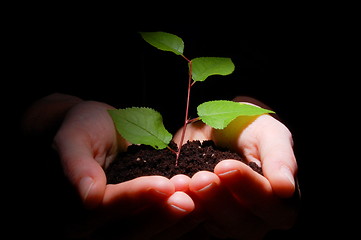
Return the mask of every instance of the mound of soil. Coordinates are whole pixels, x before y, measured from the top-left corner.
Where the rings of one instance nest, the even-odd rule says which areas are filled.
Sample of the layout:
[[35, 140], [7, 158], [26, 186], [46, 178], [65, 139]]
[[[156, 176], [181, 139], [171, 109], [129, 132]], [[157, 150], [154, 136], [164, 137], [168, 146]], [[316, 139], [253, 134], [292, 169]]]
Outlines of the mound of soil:
[[[203, 170], [212, 171], [218, 162], [227, 159], [235, 159], [249, 165], [252, 169], [261, 174], [262, 174], [262, 169], [256, 164], [252, 162], [248, 163], [238, 154], [227, 149], [216, 147], [213, 141], [189, 141], [183, 145], [178, 162], [178, 166], [175, 166], [176, 156], [173, 152], [168, 149], [158, 150], [146, 145], [132, 145], [128, 147], [127, 152], [120, 153], [114, 161], [109, 166], [106, 170], [107, 182], [110, 184], [115, 184], [136, 178], [141, 176], [160, 175], [169, 178], [178, 174], [184, 174], [190, 177], [197, 172]], [[172, 142], [170, 145], [171, 148], [176, 149], [176, 144]]]

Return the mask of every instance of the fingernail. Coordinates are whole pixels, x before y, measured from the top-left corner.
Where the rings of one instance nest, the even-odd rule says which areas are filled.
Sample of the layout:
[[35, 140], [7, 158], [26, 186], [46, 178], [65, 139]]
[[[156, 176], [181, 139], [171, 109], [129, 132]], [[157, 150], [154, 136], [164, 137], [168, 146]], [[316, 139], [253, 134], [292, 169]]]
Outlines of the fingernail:
[[163, 198], [168, 197], [168, 194], [165, 193], [158, 190], [156, 190], [152, 188], [151, 187], [148, 191], [149, 193], [158, 198], [159, 197]]
[[167, 204], [171, 207], [171, 211], [177, 214], [179, 214], [181, 213], [182, 215], [190, 212], [193, 211], [195, 206], [193, 201], [186, 193], [182, 192], [176, 192], [167, 200]]
[[221, 176], [226, 176], [234, 173], [238, 171], [239, 170], [232, 170], [225, 172], [217, 175]]
[[94, 182], [92, 178], [87, 176], [82, 178], [79, 183], [80, 190], [80, 194], [82, 198], [84, 201], [86, 200], [88, 196], [90, 191], [94, 184]]
[[295, 186], [295, 182], [294, 177], [292, 173], [288, 167], [284, 166], [283, 165], [280, 169], [280, 171], [289, 181], [293, 186]]
[[202, 188], [196, 191], [199, 192], [205, 191], [211, 188], [214, 184], [213, 182], [209, 184]]
[[188, 211], [173, 204], [169, 205], [179, 211], [184, 212], [188, 212]]

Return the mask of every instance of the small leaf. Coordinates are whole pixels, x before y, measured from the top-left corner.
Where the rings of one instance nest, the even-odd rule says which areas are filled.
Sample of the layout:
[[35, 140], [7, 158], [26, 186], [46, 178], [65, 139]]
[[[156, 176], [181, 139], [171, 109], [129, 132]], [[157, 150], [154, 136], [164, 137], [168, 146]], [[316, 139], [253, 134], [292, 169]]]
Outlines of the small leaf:
[[217, 101], [211, 101], [200, 104], [197, 109], [198, 115], [203, 122], [212, 127], [216, 129], [222, 129], [226, 127], [230, 122], [239, 116], [248, 116], [259, 115], [267, 113], [273, 113], [275, 112], [252, 105], [237, 102], [222, 100]]
[[157, 149], [162, 149], [167, 147], [172, 138], [172, 134], [171, 134], [164, 128], [162, 117], [160, 113], [152, 109], [148, 108], [141, 108], [134, 107], [130, 108], [114, 110], [108, 110], [109, 113], [113, 120], [118, 131], [120, 135], [130, 142], [134, 144], [142, 144], [149, 145]]
[[212, 75], [226, 75], [230, 74], [234, 71], [235, 67], [231, 59], [230, 58], [212, 57], [200, 57], [192, 60], [192, 77], [194, 81], [203, 81], [208, 77]]
[[182, 39], [176, 35], [164, 32], [140, 32], [140, 33], [144, 40], [153, 46], [161, 50], [166, 51], [170, 51], [178, 55], [182, 55], [184, 50], [184, 43]]

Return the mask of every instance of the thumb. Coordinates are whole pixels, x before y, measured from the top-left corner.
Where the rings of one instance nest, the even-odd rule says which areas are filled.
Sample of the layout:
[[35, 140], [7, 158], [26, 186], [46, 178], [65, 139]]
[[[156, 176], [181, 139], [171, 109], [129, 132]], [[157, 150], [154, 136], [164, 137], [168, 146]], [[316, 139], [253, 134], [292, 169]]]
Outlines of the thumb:
[[259, 143], [259, 152], [262, 164], [263, 173], [270, 183], [275, 194], [281, 197], [292, 197], [296, 187], [295, 180], [297, 169], [296, 159], [293, 150], [293, 142], [291, 133], [282, 123], [268, 116], [271, 121], [272, 127], [269, 126], [259, 133], [258, 139]]
[[86, 142], [78, 137], [74, 136], [68, 136], [63, 139], [68, 139], [68, 141], [54, 141], [54, 148], [58, 151], [65, 175], [66, 175], [71, 183], [75, 187], [86, 208], [94, 208], [101, 203], [105, 191], [106, 183], [106, 177], [103, 169], [94, 159], [90, 146], [87, 146]]

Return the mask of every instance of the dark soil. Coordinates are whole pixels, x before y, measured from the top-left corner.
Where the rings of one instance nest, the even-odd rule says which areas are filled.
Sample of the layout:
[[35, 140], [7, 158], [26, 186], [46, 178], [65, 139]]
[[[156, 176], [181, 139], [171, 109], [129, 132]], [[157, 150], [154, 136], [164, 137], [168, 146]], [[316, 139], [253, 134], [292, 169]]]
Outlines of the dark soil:
[[[127, 152], [121, 153], [118, 156], [106, 170], [107, 180], [108, 184], [113, 184], [122, 182], [142, 176], [159, 175], [169, 178], [178, 174], [184, 174], [190, 177], [197, 172], [203, 170], [212, 171], [218, 162], [227, 159], [235, 159], [243, 162], [249, 165], [252, 169], [261, 174], [262, 174], [262, 170], [256, 163], [246, 163], [240, 155], [225, 149], [217, 147], [212, 141], [191, 141], [193, 142], [188, 142], [182, 147], [180, 156], [178, 166], [175, 166], [176, 158], [175, 154], [168, 149], [158, 150], [146, 145], [133, 145], [129, 146]], [[177, 148], [175, 144], [171, 143], [170, 147], [174, 149]]]

